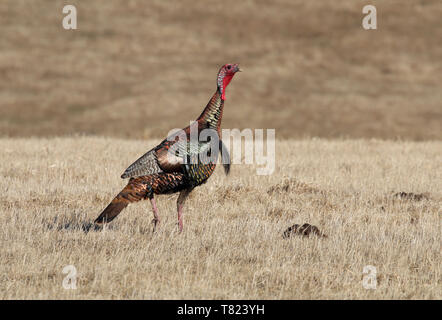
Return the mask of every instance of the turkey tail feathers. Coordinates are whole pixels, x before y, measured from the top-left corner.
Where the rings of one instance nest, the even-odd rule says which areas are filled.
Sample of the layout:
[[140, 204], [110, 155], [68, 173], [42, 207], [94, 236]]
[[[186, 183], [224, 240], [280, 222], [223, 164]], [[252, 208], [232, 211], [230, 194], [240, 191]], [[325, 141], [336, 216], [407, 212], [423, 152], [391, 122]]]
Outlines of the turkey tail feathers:
[[99, 224], [111, 222], [129, 203], [139, 201], [146, 198], [149, 195], [146, 189], [146, 184], [144, 184], [141, 178], [137, 179], [132, 178], [127, 185], [112, 201], [103, 211], [99, 216], [94, 222]]
[[116, 197], [103, 211], [100, 215], [94, 222], [100, 224], [107, 223], [111, 221], [128, 205], [128, 201], [119, 201]]

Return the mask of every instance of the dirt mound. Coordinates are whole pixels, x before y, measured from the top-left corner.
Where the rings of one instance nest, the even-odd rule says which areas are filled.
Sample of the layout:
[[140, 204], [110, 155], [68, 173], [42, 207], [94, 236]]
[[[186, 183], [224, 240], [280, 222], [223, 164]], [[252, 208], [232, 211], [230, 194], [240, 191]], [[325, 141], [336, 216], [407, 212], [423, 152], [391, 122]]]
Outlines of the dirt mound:
[[288, 179], [278, 184], [274, 185], [269, 188], [268, 187], [267, 193], [270, 195], [275, 194], [279, 194], [292, 192], [300, 194], [304, 193], [315, 194], [321, 194], [325, 193], [324, 191], [317, 188], [313, 186], [311, 186], [301, 181], [291, 178], [293, 179]]
[[316, 226], [308, 224], [309, 223], [304, 223], [301, 227], [299, 224], [295, 224], [287, 229], [283, 234], [284, 239], [285, 238], [289, 238], [294, 235], [298, 235], [306, 237], [308, 237], [312, 234], [317, 236], [326, 238], [327, 236], [319, 230]]
[[428, 200], [429, 198], [428, 194], [425, 193], [417, 194], [410, 192], [411, 193], [403, 192], [399, 192], [393, 195], [395, 196], [393, 197], [398, 198], [404, 200], [420, 201], [424, 200]]

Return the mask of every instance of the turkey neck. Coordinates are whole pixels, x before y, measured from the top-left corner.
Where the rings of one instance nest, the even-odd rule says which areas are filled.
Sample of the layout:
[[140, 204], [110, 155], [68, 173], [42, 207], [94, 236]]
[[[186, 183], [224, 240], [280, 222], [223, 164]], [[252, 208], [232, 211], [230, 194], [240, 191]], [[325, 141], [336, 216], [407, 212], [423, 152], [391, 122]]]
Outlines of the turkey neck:
[[220, 129], [222, 116], [223, 112], [224, 101], [221, 97], [221, 93], [217, 90], [212, 97], [205, 108], [202, 113], [197, 120], [203, 128], [207, 128], [214, 129], [219, 133]]

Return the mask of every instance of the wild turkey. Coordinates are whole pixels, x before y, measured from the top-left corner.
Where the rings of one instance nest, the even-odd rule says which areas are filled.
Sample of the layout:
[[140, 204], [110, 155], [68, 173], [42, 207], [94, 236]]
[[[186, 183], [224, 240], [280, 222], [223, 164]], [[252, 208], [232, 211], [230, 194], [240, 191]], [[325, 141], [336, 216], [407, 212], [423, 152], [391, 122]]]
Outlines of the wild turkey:
[[[98, 224], [110, 222], [130, 203], [150, 198], [154, 215], [154, 231], [160, 220], [154, 194], [167, 194], [180, 192], [177, 200], [178, 222], [180, 233], [183, 228], [183, 204], [190, 193], [195, 187], [205, 183], [212, 174], [215, 168], [219, 149], [222, 157], [225, 173], [228, 174], [230, 169], [230, 156], [220, 138], [216, 150], [209, 149], [211, 141], [197, 141], [197, 148], [192, 147], [191, 135], [193, 128], [197, 129], [198, 135], [206, 129], [216, 134], [217, 139], [220, 135], [220, 128], [225, 98], [226, 88], [237, 71], [241, 71], [238, 64], [225, 64], [219, 71], [217, 77], [217, 87], [216, 91], [201, 114], [194, 123], [194, 127], [188, 126], [182, 130], [184, 139], [180, 139], [168, 137], [157, 146], [146, 153], [126, 169], [121, 178], [130, 178], [129, 182], [104, 210], [94, 222]], [[215, 161], [204, 161], [204, 155], [211, 156], [211, 152], [215, 152], [214, 157]]]

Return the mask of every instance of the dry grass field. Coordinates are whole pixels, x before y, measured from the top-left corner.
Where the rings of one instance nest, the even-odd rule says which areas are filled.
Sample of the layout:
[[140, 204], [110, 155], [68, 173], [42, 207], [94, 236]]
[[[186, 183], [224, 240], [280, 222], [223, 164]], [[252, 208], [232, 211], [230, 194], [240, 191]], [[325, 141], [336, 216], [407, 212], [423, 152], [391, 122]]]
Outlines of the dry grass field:
[[[2, 247], [0, 251], [0, 299], [55, 299], [118, 299], [181, 299], [217, 298], [232, 299], [339, 299], [441, 299], [441, 265], [442, 141], [418, 142], [367, 140], [336, 140], [314, 139], [277, 141], [277, 165], [274, 175], [257, 177], [254, 165], [234, 165], [230, 176], [226, 177], [219, 167], [208, 183], [195, 189], [187, 203], [184, 219], [184, 233], [178, 234], [176, 225], [175, 196], [159, 196], [158, 204], [163, 223], [159, 231], [152, 234], [152, 212], [148, 201], [131, 205], [103, 231], [86, 230], [88, 225], [124, 185], [119, 176], [129, 163], [158, 141], [129, 140], [78, 136], [70, 138], [0, 139], [2, 158], [0, 170], [0, 231]], [[294, 224], [311, 223], [326, 234], [328, 238], [294, 236], [288, 239], [282, 237], [284, 230]], [[377, 290], [367, 290], [362, 287], [363, 269], [367, 264], [377, 267]], [[77, 290], [65, 290], [62, 286], [65, 265], [74, 265], [78, 272]], [[400, 192], [416, 195], [409, 199], [394, 196]]]

